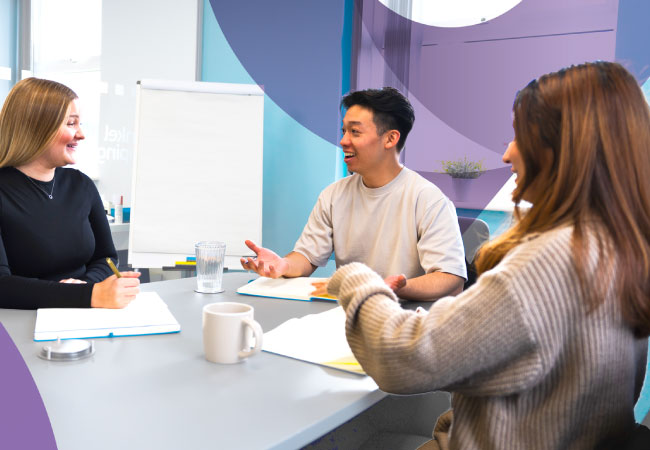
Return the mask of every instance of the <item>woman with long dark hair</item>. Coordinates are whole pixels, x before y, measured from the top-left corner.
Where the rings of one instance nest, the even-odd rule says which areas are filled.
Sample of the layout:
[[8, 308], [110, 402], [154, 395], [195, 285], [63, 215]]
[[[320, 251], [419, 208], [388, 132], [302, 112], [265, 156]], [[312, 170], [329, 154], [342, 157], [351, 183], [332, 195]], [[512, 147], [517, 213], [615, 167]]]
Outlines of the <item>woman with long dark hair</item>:
[[476, 285], [458, 296], [439, 299], [426, 315], [401, 309], [390, 289], [368, 267], [355, 263], [339, 268], [328, 284], [329, 292], [338, 296], [347, 316], [346, 334], [356, 358], [384, 391], [409, 395], [441, 389], [452, 391], [452, 412], [440, 417], [429, 448], [476, 449], [577, 449], [614, 448], [627, 441], [636, 427], [633, 410], [644, 380], [650, 320], [650, 112], [636, 80], [618, 63], [599, 62], [570, 67], [534, 80], [518, 93], [513, 107], [515, 137], [503, 157], [517, 175], [513, 200], [533, 203], [529, 210], [522, 213], [517, 208], [515, 226], [481, 249], [475, 262], [480, 275]]

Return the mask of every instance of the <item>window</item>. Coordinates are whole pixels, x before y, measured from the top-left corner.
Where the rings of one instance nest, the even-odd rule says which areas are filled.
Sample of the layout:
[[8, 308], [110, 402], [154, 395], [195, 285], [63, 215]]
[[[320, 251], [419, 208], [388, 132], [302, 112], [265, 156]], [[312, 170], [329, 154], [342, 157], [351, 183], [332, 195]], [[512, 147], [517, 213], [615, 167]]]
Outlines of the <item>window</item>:
[[519, 4], [522, 0], [456, 0], [452, 2], [445, 0], [380, 0], [380, 2], [392, 10], [403, 16], [420, 23], [440, 27], [461, 27], [473, 25], [491, 20], [503, 14]]
[[101, 92], [105, 91], [101, 81], [102, 0], [31, 0], [31, 37], [32, 71], [34, 76], [53, 80], [63, 83], [75, 91], [80, 98], [83, 128], [86, 138], [78, 155], [76, 167], [94, 179], [98, 177], [99, 120]]
[[157, 0], [140, 0], [129, 2], [93, 0], [19, 0], [29, 8], [24, 15], [32, 19], [21, 28], [31, 30], [24, 33], [27, 43], [19, 48], [24, 51], [29, 73], [23, 73], [22, 78], [32, 75], [57, 81], [67, 85], [79, 95], [82, 112], [83, 128], [86, 138], [80, 147], [76, 167], [95, 180], [100, 193], [107, 199], [123, 197], [125, 206], [130, 206], [131, 181], [137, 82], [143, 79], [194, 80], [198, 71], [199, 25], [199, 0], [188, 0], [180, 2], [161, 2]]

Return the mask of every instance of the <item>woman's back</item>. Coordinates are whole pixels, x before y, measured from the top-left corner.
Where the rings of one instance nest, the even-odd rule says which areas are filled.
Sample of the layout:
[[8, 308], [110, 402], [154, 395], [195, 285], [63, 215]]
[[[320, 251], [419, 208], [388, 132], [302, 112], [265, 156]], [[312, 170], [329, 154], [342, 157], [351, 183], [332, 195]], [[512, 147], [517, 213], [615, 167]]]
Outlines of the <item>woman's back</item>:
[[[502, 157], [515, 175], [515, 224], [480, 249], [475, 261], [480, 279], [465, 293], [437, 301], [425, 315], [400, 309], [393, 292], [381, 283], [381, 279], [362, 265], [340, 267], [328, 284], [328, 292], [338, 297], [347, 314], [346, 335], [356, 358], [384, 391], [407, 394], [443, 389], [453, 391], [453, 421], [441, 420], [435, 438], [444, 449], [572, 449], [617, 448], [635, 427], [633, 409], [644, 379], [650, 322], [650, 184], [647, 179], [650, 162], [650, 110], [635, 78], [619, 64], [601, 61], [574, 66], [539, 77], [520, 90], [512, 107], [515, 136]], [[523, 215], [517, 206], [523, 199], [532, 205]]]
[[[591, 302], [584, 298], [577, 282], [571, 251], [572, 227], [564, 227], [534, 237], [512, 250], [496, 268], [484, 274], [475, 287], [462, 294], [457, 300], [471, 302], [473, 296], [485, 296], [486, 290], [507, 297], [513, 308], [518, 308], [522, 323], [528, 335], [527, 344], [500, 365], [486, 369], [447, 388], [455, 392], [452, 402], [454, 419], [450, 448], [576, 449], [611, 448], [604, 441], [626, 436], [634, 427], [633, 409], [641, 389], [646, 368], [647, 338], [635, 338], [632, 328], [623, 320], [614, 288], [595, 310], [588, 312]], [[592, 233], [589, 242], [589, 261], [580, 261], [592, 269], [599, 265], [597, 244]], [[495, 340], [516, 330], [508, 330], [508, 324], [495, 324]]]

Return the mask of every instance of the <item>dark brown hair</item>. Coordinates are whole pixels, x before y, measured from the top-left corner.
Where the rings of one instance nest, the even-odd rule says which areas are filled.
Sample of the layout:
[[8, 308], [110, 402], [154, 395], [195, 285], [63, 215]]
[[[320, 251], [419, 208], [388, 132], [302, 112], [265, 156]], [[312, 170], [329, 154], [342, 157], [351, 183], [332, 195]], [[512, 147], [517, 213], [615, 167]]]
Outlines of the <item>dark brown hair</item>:
[[[570, 67], [534, 80], [518, 93], [513, 107], [515, 140], [524, 165], [524, 171], [513, 194], [516, 224], [502, 235], [482, 248], [476, 262], [479, 273], [491, 269], [527, 235], [552, 229], [567, 224], [573, 225], [572, 251], [582, 291], [595, 308], [603, 301], [608, 289], [616, 288], [624, 317], [638, 336], [650, 336], [650, 112], [646, 101], [634, 77], [618, 63], [596, 62]], [[596, 233], [599, 252], [599, 265], [591, 276], [592, 267], [586, 267], [590, 229]], [[526, 191], [534, 196], [531, 209], [522, 215], [518, 205]], [[542, 171], [544, 154], [552, 153], [552, 165], [548, 171]]]

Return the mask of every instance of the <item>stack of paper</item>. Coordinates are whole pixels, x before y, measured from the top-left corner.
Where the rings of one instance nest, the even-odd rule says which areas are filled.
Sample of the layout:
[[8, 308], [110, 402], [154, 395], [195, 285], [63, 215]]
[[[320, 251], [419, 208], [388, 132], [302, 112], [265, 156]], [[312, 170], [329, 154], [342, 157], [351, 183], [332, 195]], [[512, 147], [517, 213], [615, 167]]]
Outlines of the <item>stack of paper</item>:
[[171, 313], [163, 300], [155, 292], [144, 292], [137, 295], [136, 299], [123, 309], [82, 308], [50, 308], [38, 309], [34, 335], [34, 341], [45, 341], [58, 339], [123, 336], [154, 334], [173, 333], [180, 331], [180, 325]]
[[322, 313], [309, 315], [301, 318], [291, 319], [263, 335], [263, 350], [269, 352], [354, 373], [365, 374], [362, 368], [353, 355], [345, 335], [345, 313], [341, 307], [337, 307]]
[[266, 297], [305, 301], [320, 300], [336, 301], [336, 298], [328, 295], [318, 296], [313, 296], [312, 293], [315, 289], [312, 283], [323, 282], [327, 282], [329, 278], [296, 277], [298, 278], [281, 278], [273, 279], [264, 277], [260, 277], [241, 287], [237, 290], [238, 294]]

